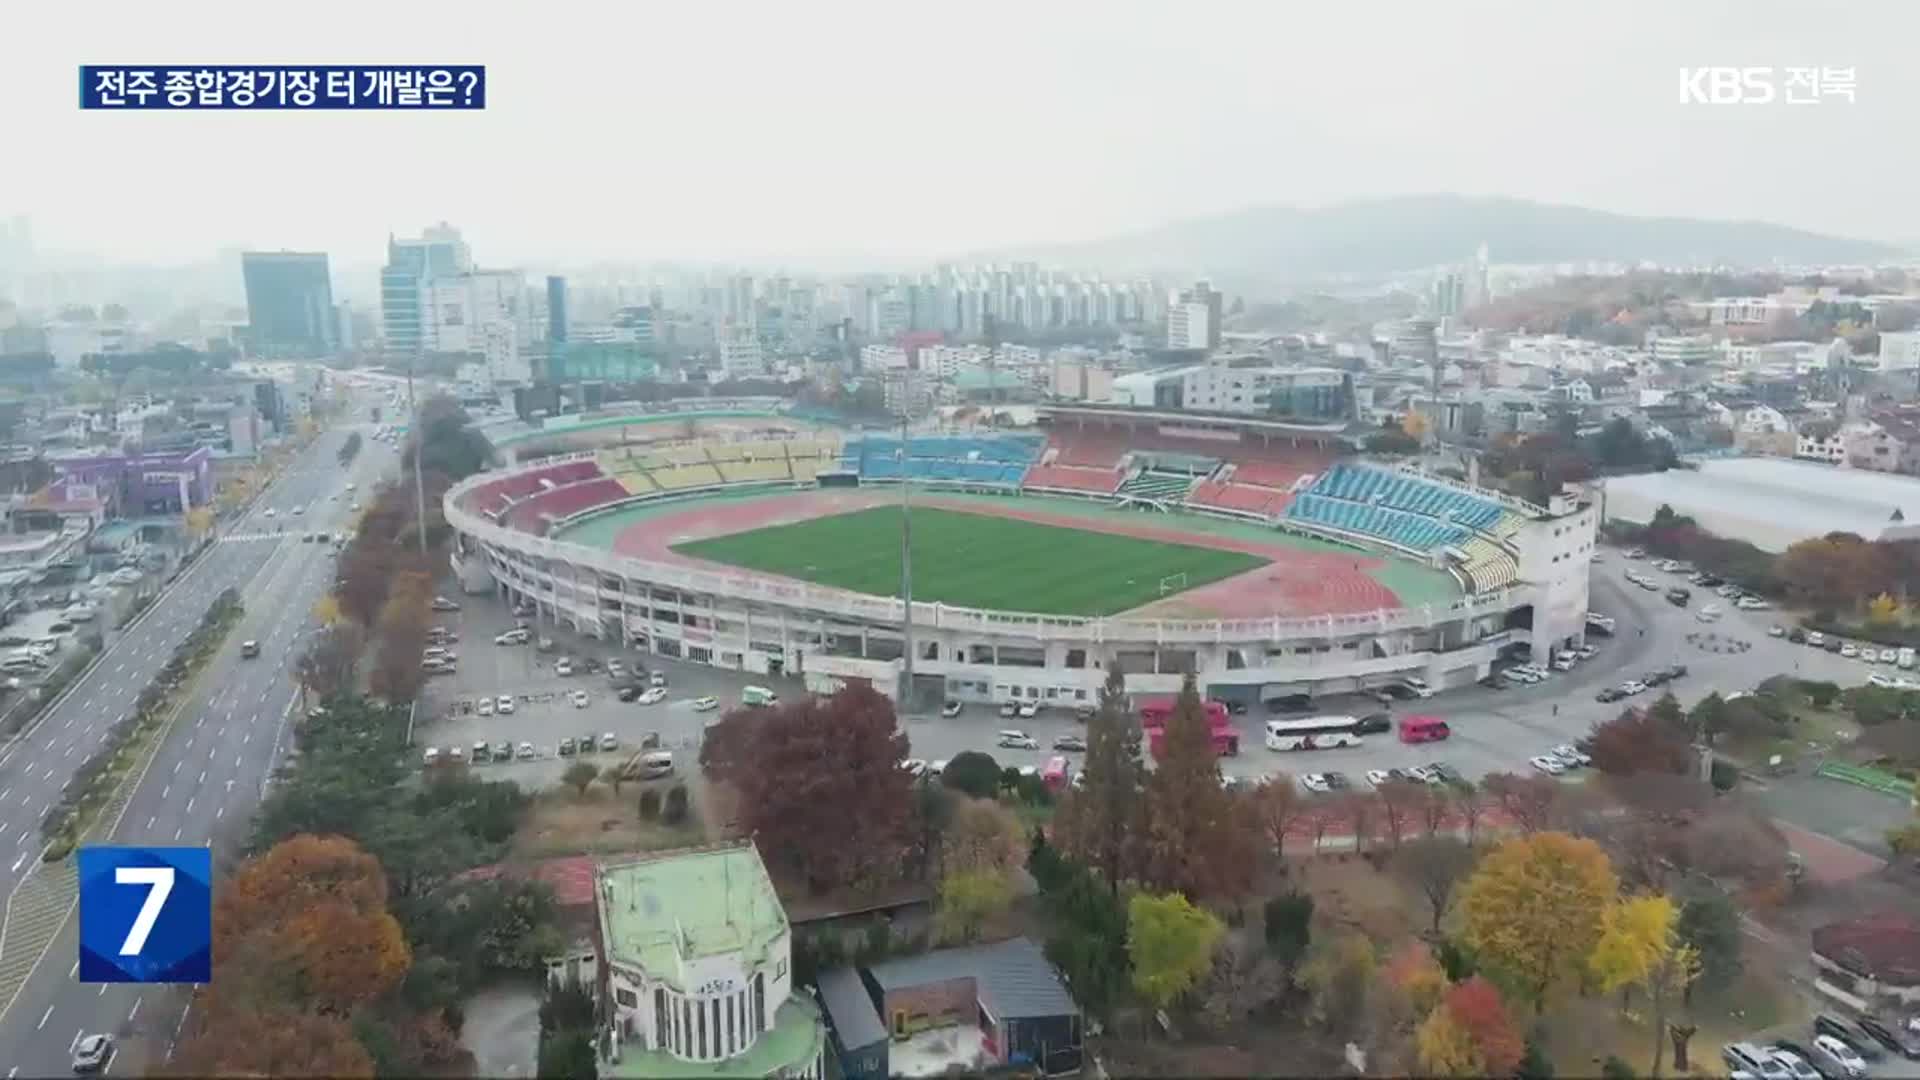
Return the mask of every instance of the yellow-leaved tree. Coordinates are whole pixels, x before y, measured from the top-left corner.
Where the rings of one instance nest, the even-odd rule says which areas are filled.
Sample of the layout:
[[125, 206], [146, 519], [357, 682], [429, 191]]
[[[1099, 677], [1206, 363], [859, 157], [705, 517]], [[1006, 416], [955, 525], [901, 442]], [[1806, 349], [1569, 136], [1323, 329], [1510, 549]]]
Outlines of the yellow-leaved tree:
[[[1681, 998], [1699, 974], [1701, 965], [1697, 950], [1679, 937], [1677, 923], [1678, 909], [1669, 897], [1655, 894], [1630, 898], [1615, 903], [1607, 912], [1602, 932], [1589, 959], [1589, 968], [1604, 991], [1641, 989], [1652, 1011], [1653, 1052], [1650, 1075], [1660, 1077], [1667, 1037], [1667, 1016], [1675, 1001]], [[1683, 1052], [1676, 1038], [1676, 1056]]]
[[1883, 626], [1890, 625], [1896, 621], [1900, 613], [1900, 604], [1892, 595], [1883, 592], [1870, 600], [1867, 606], [1867, 614], [1869, 622], [1874, 625]]
[[1467, 883], [1461, 901], [1465, 938], [1484, 969], [1513, 991], [1523, 995], [1539, 1014], [1553, 995], [1577, 980], [1601, 935], [1608, 909], [1618, 895], [1618, 882], [1605, 853], [1595, 842], [1554, 831], [1512, 838], [1484, 858]]

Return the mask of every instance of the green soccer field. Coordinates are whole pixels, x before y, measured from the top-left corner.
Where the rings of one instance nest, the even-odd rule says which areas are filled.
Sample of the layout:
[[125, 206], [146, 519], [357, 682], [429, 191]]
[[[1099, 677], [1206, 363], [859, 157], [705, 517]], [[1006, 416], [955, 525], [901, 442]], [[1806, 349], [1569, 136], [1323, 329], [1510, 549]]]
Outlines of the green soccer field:
[[[911, 512], [914, 600], [971, 607], [1078, 616], [1110, 615], [1265, 565], [1268, 560], [1248, 554], [1099, 533], [949, 510], [919, 509]], [[901, 575], [899, 508], [886, 506], [676, 545], [672, 550], [689, 556], [875, 595], [898, 596]]]

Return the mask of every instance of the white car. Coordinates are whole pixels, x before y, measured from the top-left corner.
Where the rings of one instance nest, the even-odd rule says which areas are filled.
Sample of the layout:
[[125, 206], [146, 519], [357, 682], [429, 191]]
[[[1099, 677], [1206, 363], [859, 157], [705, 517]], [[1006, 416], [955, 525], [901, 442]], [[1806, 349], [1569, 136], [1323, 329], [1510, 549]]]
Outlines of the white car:
[[1590, 645], [1584, 645], [1575, 653], [1579, 658], [1583, 660], [1591, 659], [1598, 655], [1600, 650], [1596, 646]]
[[608, 660], [605, 666], [605, 673], [612, 679], [618, 679], [622, 677], [624, 673], [624, 666], [619, 659]]
[[1744, 610], [1767, 610], [1771, 606], [1769, 602], [1761, 598], [1748, 596], [1740, 599], [1736, 602], [1737, 606]]
[[1529, 763], [1536, 769], [1549, 775], [1556, 776], [1563, 774], [1566, 768], [1558, 759], [1544, 755], [1539, 755], [1530, 759]]
[[276, 515], [276, 509], [269, 507], [264, 512], [263, 517], [268, 518], [274, 518]]
[[1031, 719], [1036, 717], [1038, 712], [1038, 704], [1029, 701], [1021, 703], [1018, 710], [1018, 717], [1024, 719]]
[[692, 709], [697, 712], [707, 712], [717, 710], [719, 706], [719, 700], [713, 696], [704, 696], [694, 700], [691, 704]]
[[585, 708], [590, 704], [590, 699], [587, 693], [583, 690], [575, 690], [570, 695], [570, 699], [575, 708]]
[[1573, 670], [1577, 661], [1576, 657], [1571, 654], [1563, 654], [1552, 661], [1552, 668], [1558, 671], [1565, 672]]
[[555, 674], [562, 677], [571, 676], [573, 673], [573, 667], [571, 661], [563, 658], [556, 663], [555, 670]]
[[948, 759], [936, 759], [929, 762], [926, 768], [926, 775], [930, 777], [939, 777], [944, 771], [948, 764]]
[[999, 733], [997, 739], [997, 745], [1003, 748], [1026, 749], [1038, 749], [1039, 745], [1037, 740], [1027, 733], [1015, 730], [1006, 730]]
[[1422, 783], [1431, 785], [1440, 783], [1443, 779], [1439, 773], [1430, 766], [1423, 765], [1413, 767], [1407, 770], [1407, 775], [1414, 780]]
[[926, 771], [928, 763], [924, 759], [908, 758], [902, 761], [900, 766], [903, 770], [916, 777], [922, 776]]
[[[637, 700], [637, 704], [646, 705], [656, 704], [666, 699], [668, 695], [667, 689], [663, 687], [651, 687], [642, 693]], [[576, 691], [577, 695], [584, 697], [584, 693]]]
[[511, 695], [503, 694], [498, 696], [496, 707], [498, 713], [503, 714], [513, 714], [515, 710], [514, 698]]
[[494, 641], [495, 645], [510, 646], [525, 644], [530, 640], [530, 635], [523, 631], [511, 630], [495, 636]]
[[495, 708], [495, 701], [491, 698], [482, 698], [477, 702], [476, 709], [477, 714], [481, 716], [490, 716], [494, 714]]
[[1768, 632], [1769, 636], [1774, 637], [1784, 637], [1786, 633], [1785, 628], [1777, 624], [1769, 627]]
[[1332, 786], [1324, 775], [1319, 773], [1304, 774], [1300, 779], [1301, 786], [1310, 793], [1323, 794], [1332, 791]]
[[1883, 673], [1873, 672], [1867, 677], [1867, 681], [1870, 686], [1881, 688], [1893, 689], [1897, 687], [1897, 680]]
[[1880, 663], [1895, 664], [1898, 660], [1898, 654], [1897, 650], [1891, 649], [1882, 649], [1878, 658]]
[[1821, 1034], [1816, 1036], [1813, 1041], [1815, 1047], [1826, 1054], [1852, 1077], [1865, 1076], [1866, 1063], [1854, 1048], [1846, 1042], [1832, 1035]]
[[1570, 744], [1562, 744], [1552, 748], [1549, 752], [1551, 756], [1562, 762], [1569, 768], [1579, 768], [1590, 764], [1591, 760], [1589, 756]]
[[1630, 680], [1620, 685], [1619, 690], [1630, 696], [1639, 694], [1645, 692], [1648, 688], [1645, 683], [1638, 680]]

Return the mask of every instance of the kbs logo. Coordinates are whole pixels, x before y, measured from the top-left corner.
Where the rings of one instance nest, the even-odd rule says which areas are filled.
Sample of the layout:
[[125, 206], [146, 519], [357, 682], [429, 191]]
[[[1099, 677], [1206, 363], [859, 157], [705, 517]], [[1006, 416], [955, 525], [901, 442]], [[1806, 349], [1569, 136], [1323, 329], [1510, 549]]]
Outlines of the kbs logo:
[[78, 882], [80, 924], [78, 978], [83, 982], [206, 983], [210, 977], [211, 898], [211, 852], [205, 847], [87, 847], [79, 849]]
[[1783, 81], [1772, 67], [1684, 67], [1679, 69], [1679, 100], [1681, 104], [1734, 105], [1766, 105], [1778, 102], [1800, 105], [1818, 104], [1825, 98], [1842, 98], [1849, 103], [1854, 102], [1855, 72], [1854, 68], [1786, 68]]

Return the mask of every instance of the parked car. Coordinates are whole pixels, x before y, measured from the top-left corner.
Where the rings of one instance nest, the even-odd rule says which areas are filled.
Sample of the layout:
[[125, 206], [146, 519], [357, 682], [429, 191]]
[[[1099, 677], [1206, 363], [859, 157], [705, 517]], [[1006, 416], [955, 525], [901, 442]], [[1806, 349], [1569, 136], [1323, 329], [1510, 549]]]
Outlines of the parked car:
[[1085, 752], [1087, 748], [1086, 742], [1081, 736], [1070, 734], [1063, 734], [1053, 739], [1052, 748], [1056, 750], [1075, 752]]
[[590, 702], [590, 698], [586, 691], [582, 690], [574, 690], [570, 695], [570, 700], [574, 707], [579, 708], [585, 708], [589, 706]]
[[1846, 1041], [1833, 1035], [1817, 1034], [1813, 1041], [1811, 1060], [1816, 1067], [1826, 1071], [1839, 1071], [1847, 1078], [1857, 1078], [1865, 1075], [1867, 1064], [1862, 1055]]
[[1832, 1013], [1821, 1013], [1814, 1018], [1813, 1027], [1816, 1036], [1829, 1036], [1839, 1040], [1868, 1061], [1883, 1060], [1884, 1050], [1877, 1041], [1852, 1022]]
[[1020, 706], [1018, 702], [1008, 701], [1001, 704], [998, 711], [1001, 718], [1014, 718], [1017, 716]]
[[1570, 744], [1561, 744], [1552, 748], [1549, 753], [1570, 768], [1582, 768], [1592, 763], [1588, 755]]
[[1300, 780], [1301, 786], [1310, 793], [1322, 794], [1331, 792], [1332, 786], [1325, 774], [1317, 773], [1309, 773], [1303, 775]]
[[1037, 716], [1039, 707], [1037, 703], [1031, 701], [1027, 701], [1020, 704], [1018, 711], [1018, 717], [1024, 719], [1031, 719]]
[[1620, 685], [1619, 688], [1625, 696], [1632, 696], [1645, 692], [1648, 688], [1645, 683], [1637, 680], [1630, 680]]
[[1390, 714], [1382, 712], [1376, 712], [1361, 716], [1355, 732], [1362, 735], [1371, 734], [1382, 734], [1390, 732], [1393, 726], [1392, 718]]
[[1529, 760], [1530, 765], [1537, 770], [1552, 776], [1558, 776], [1564, 773], [1566, 769], [1565, 765], [1555, 758], [1545, 755], [1537, 755]]
[[567, 677], [573, 674], [574, 668], [569, 658], [563, 658], [556, 662], [555, 669], [555, 675], [563, 677]]
[[941, 710], [941, 716], [945, 718], [953, 718], [958, 716], [962, 713], [963, 706], [961, 702], [953, 700], [949, 700], [943, 703]]
[[1603, 703], [1609, 703], [1621, 700], [1629, 696], [1623, 687], [1609, 687], [1603, 689], [1596, 694], [1596, 701]]
[[557, 747], [557, 753], [561, 756], [572, 756], [575, 752], [575, 740], [571, 737], [564, 737], [559, 740]]
[[642, 705], [651, 705], [664, 701], [668, 695], [667, 689], [663, 687], [650, 687], [639, 696], [638, 703]]
[[490, 716], [494, 714], [495, 708], [495, 702], [493, 698], [489, 697], [483, 697], [477, 701], [475, 708], [476, 713], [480, 716]]
[[694, 700], [691, 705], [692, 709], [697, 712], [707, 712], [719, 709], [719, 698], [712, 696], [704, 696]]
[[630, 703], [636, 700], [642, 692], [641, 687], [629, 685], [620, 688], [617, 692], [617, 700], [624, 703]]
[[435, 612], [451, 612], [460, 610], [460, 605], [456, 602], [445, 597], [436, 596], [433, 600], [431, 606]]
[[1920, 1030], [1916, 1030], [1912, 1024], [1886, 1023], [1874, 1017], [1862, 1017], [1857, 1022], [1860, 1029], [1890, 1052], [1920, 1061]]
[[1001, 730], [997, 738], [997, 746], [1004, 748], [1029, 749], [1038, 749], [1039, 745], [1037, 740], [1023, 731], [1015, 729]]
[[515, 713], [515, 700], [512, 695], [507, 694], [503, 694], [498, 696], [496, 704], [496, 711], [502, 715]]

